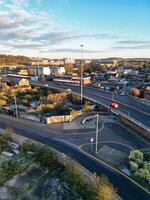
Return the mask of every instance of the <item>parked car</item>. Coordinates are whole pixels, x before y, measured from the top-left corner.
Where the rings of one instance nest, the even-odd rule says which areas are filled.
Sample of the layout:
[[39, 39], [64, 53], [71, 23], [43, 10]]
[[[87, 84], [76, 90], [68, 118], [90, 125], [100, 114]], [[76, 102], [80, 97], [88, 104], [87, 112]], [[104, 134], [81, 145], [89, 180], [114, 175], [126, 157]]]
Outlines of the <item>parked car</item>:
[[48, 87], [48, 84], [44, 84], [45, 87]]
[[110, 107], [114, 109], [118, 109], [119, 107], [119, 105], [117, 103], [113, 102], [110, 104]]

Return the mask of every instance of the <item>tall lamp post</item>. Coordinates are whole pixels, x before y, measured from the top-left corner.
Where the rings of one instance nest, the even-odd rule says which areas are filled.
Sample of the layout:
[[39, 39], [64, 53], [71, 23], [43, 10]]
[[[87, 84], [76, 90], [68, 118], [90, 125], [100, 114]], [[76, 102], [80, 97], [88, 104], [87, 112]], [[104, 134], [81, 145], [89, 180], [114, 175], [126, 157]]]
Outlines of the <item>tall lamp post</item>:
[[81, 49], [81, 80], [80, 78], [81, 82], [81, 105], [83, 102], [83, 46], [85, 45], [80, 45]]
[[[86, 120], [94, 118], [96, 118], [96, 127], [95, 140], [95, 154], [99, 153], [98, 152], [98, 141], [99, 127], [99, 115], [97, 114], [86, 118], [82, 121], [83, 125], [86, 121]], [[92, 137], [90, 141], [91, 143], [91, 150], [92, 152], [92, 147], [93, 139]]]
[[98, 128], [99, 120], [99, 115], [97, 113], [96, 118], [96, 140], [95, 153], [96, 155], [98, 152], [98, 134], [99, 128], [98, 130], [99, 126]]
[[15, 94], [14, 96], [15, 107], [16, 113], [16, 117], [18, 120], [18, 113], [17, 102]]

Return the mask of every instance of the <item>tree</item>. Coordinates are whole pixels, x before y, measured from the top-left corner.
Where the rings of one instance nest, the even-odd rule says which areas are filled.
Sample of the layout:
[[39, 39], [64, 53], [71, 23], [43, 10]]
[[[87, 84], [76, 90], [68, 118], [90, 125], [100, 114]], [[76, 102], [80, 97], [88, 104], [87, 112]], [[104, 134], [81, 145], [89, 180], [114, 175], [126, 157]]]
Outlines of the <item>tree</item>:
[[97, 198], [97, 200], [112, 200], [113, 198], [113, 194], [114, 192], [113, 187], [105, 184], [104, 184], [102, 185], [101, 185], [98, 191]]
[[104, 72], [108, 71], [107, 70], [107, 65], [99, 65], [98, 67], [99, 71]]
[[140, 96], [140, 90], [136, 88], [132, 88], [131, 93], [133, 96], [138, 96], [136, 97]]
[[26, 141], [26, 142], [22, 144], [21, 149], [21, 150], [23, 153], [27, 153], [29, 151], [33, 152], [37, 152], [38, 148], [37, 145], [29, 140]]
[[150, 160], [148, 163], [146, 160], [143, 164], [143, 168], [148, 170], [150, 173]]
[[3, 137], [6, 141], [10, 140], [11, 141], [12, 140], [12, 136], [13, 132], [10, 128], [6, 128], [3, 132]]
[[52, 150], [47, 146], [43, 146], [45, 147], [41, 148], [37, 155], [37, 162], [38, 160], [41, 164], [42, 165], [50, 169], [54, 169], [52, 168], [57, 167], [58, 161], [57, 163], [57, 158], [54, 152], [52, 152]]
[[107, 177], [103, 175], [100, 177], [99, 177], [94, 173], [92, 181], [92, 184], [95, 190], [96, 194], [96, 199], [99, 200], [111, 200], [113, 199], [113, 195], [115, 192], [114, 188], [113, 187], [110, 183]]
[[65, 70], [67, 74], [72, 74], [73, 72], [73, 64], [72, 63], [69, 63], [65, 64]]
[[89, 104], [85, 103], [82, 110], [84, 111], [82, 112], [87, 112], [91, 110], [91, 106]]
[[140, 168], [142, 169], [139, 169], [136, 173], [135, 171], [135, 176], [137, 176], [141, 178], [141, 179], [145, 179], [146, 181], [150, 182], [150, 172], [146, 169]]
[[131, 170], [133, 171], [137, 171], [138, 169], [138, 164], [136, 162], [132, 161], [129, 162]]
[[130, 152], [129, 159], [131, 161], [133, 161], [139, 165], [142, 165], [144, 156], [143, 157], [143, 153], [138, 150], [134, 150]]
[[0, 99], [0, 107], [2, 107], [6, 106], [7, 103], [6, 100]]

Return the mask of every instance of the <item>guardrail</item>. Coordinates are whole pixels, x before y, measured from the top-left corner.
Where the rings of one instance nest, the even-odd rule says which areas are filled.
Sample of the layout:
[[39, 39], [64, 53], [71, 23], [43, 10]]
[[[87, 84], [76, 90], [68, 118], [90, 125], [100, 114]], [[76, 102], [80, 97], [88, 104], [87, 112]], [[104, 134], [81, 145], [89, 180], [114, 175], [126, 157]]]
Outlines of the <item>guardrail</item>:
[[[150, 133], [150, 127], [144, 124], [128, 115], [118, 110], [114, 110], [110, 109], [111, 108], [107, 105], [101, 102], [86, 95], [83, 95], [83, 99], [84, 98], [93, 102], [101, 105], [110, 110], [112, 110], [110, 111], [116, 115], [120, 115], [131, 121], [140, 127], [144, 129]], [[32, 83], [32, 85], [40, 86], [43, 87], [50, 88], [56, 90], [63, 91], [67, 90], [64, 88], [64, 89], [59, 87], [51, 86], [44, 86], [44, 84], [40, 84]], [[76, 92], [72, 92], [74, 91], [70, 92], [76, 95], [80, 96], [80, 94]]]
[[150, 127], [133, 118], [130, 116], [120, 111], [112, 110], [111, 111], [111, 112], [117, 115], [120, 115], [131, 121], [137, 125], [144, 129], [150, 133]]

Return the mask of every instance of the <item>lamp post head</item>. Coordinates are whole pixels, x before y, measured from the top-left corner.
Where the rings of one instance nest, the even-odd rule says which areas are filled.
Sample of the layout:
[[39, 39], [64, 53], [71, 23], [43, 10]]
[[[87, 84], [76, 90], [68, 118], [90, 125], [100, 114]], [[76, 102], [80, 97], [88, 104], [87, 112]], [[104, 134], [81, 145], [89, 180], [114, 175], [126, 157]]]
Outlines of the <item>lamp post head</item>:
[[81, 44], [80, 47], [82, 48], [84, 45]]

